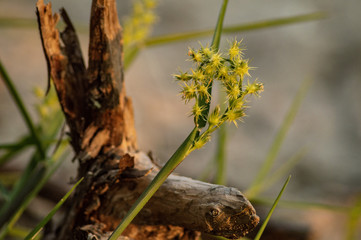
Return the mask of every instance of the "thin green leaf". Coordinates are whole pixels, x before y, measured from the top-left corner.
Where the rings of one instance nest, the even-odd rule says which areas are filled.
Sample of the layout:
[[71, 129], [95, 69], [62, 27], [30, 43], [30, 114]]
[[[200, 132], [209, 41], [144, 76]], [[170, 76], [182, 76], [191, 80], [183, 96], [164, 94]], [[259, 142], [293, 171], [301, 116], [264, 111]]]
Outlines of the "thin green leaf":
[[[217, 22], [216, 27], [214, 31], [213, 37], [211, 45], [212, 49], [216, 52], [218, 51], [220, 43], [223, 27], [223, 23], [228, 3], [228, 0], [223, 0], [223, 2], [219, 13]], [[201, 129], [202, 128], [206, 125], [210, 107], [211, 101], [211, 100], [205, 97], [200, 99], [199, 106], [204, 107], [204, 111], [203, 109], [201, 116], [207, 116], [203, 118], [201, 117], [197, 119], [199, 120], [196, 120], [195, 118], [197, 127]], [[212, 94], [212, 81], [209, 85], [207, 90], [210, 97]]]
[[227, 127], [224, 123], [219, 129], [217, 136], [217, 141], [216, 162], [216, 170], [215, 183], [221, 185], [225, 185], [226, 179], [226, 151], [227, 131]]
[[214, 168], [213, 164], [207, 164], [204, 168], [204, 169], [200, 175], [199, 180], [202, 181], [210, 181], [209, 179], [212, 172], [213, 172], [213, 168]]
[[228, 0], [223, 0], [222, 6], [219, 13], [217, 21], [217, 24], [213, 34], [213, 37], [211, 46], [216, 52], [219, 48], [220, 42], [222, 34], [223, 26], [223, 24], [227, 7], [228, 3]]
[[276, 158], [284, 141], [289, 129], [293, 122], [295, 118], [301, 104], [311, 84], [311, 80], [306, 79], [302, 84], [291, 105], [286, 116], [285, 117], [281, 126], [281, 127], [275, 137], [268, 153], [265, 160], [260, 169], [249, 189], [247, 190], [246, 195], [250, 198], [255, 197], [255, 189], [265, 180], [274, 164]]
[[[290, 201], [286, 201], [282, 200], [278, 202], [280, 207], [296, 209], [301, 209], [299, 210], [308, 209], [319, 209], [338, 212], [348, 212], [350, 209], [350, 207], [342, 206], [331, 205], [327, 204], [310, 202]], [[262, 205], [271, 206], [273, 202], [273, 200], [272, 199], [264, 198], [256, 197], [258, 198], [253, 198], [249, 199], [252, 203]]]
[[4, 164], [10, 160], [12, 158], [21, 152], [34, 144], [34, 142], [31, 136], [32, 135], [27, 135], [25, 136], [24, 136], [15, 143], [6, 144], [2, 144], [0, 145], [0, 149], [8, 150], [0, 157], [0, 166]]
[[135, 59], [138, 55], [140, 51], [140, 47], [136, 46], [134, 46], [129, 49], [125, 49], [124, 58], [124, 70], [127, 70], [130, 65]]
[[279, 194], [275, 200], [267, 216], [259, 230], [254, 240], [259, 240], [261, 237], [272, 215], [283, 193], [290, 180], [291, 176], [289, 176], [283, 186]]
[[13, 186], [20, 177], [21, 175], [21, 171], [1, 171], [0, 174], [0, 181], [5, 187], [9, 187]]
[[12, 28], [36, 28], [37, 26], [37, 24], [36, 19], [29, 18], [13, 17], [0, 17], [0, 28], [5, 28], [7, 27]]
[[[133, 46], [130, 50], [125, 49], [124, 64], [124, 69], [127, 69], [131, 64], [139, 52], [142, 47], [149, 47], [181, 41], [208, 36], [214, 34], [214, 29], [210, 29], [208, 30], [188, 32], [172, 34], [149, 38], [140, 46]], [[249, 31], [279, 26], [310, 21], [319, 20], [325, 18], [326, 14], [322, 12], [317, 12], [315, 13], [307, 14], [290, 17], [267, 20], [252, 23], [233, 25], [235, 26], [224, 27], [222, 33], [226, 33], [230, 34], [232, 33]]]
[[2, 199], [5, 201], [8, 201], [9, 199], [9, 193], [8, 191], [2, 183], [0, 181], [0, 204]]
[[34, 144], [34, 142], [32, 140], [31, 136], [27, 135], [23, 137], [16, 142], [14, 143], [6, 143], [0, 144], [0, 149], [12, 151], [22, 147]]
[[16, 104], [19, 109], [22, 116], [30, 132], [39, 152], [42, 159], [45, 159], [45, 151], [43, 147], [40, 139], [37, 132], [32, 120], [18, 92], [9, 76], [6, 71], [0, 60], [0, 75], [14, 100]]
[[[232, 33], [250, 31], [267, 28], [280, 26], [317, 20], [324, 19], [327, 15], [323, 12], [316, 12], [314, 13], [301, 15], [290, 17], [274, 19], [255, 22], [254, 23], [238, 24], [233, 26], [223, 27], [223, 33], [228, 33], [228, 34]], [[208, 29], [208, 30], [188, 32], [173, 34], [166, 35], [157, 37], [152, 37], [145, 41], [145, 46], [149, 47], [150, 46], [165, 44], [197, 38], [208, 36], [214, 33], [214, 29]]]
[[56, 205], [44, 219], [25, 237], [26, 240], [30, 239], [34, 239], [39, 233], [42, 229], [58, 210], [63, 204], [70, 195], [81, 182], [82, 182], [83, 178], [81, 178], [71, 189], [71, 190], [66, 193], [66, 194]]
[[[38, 24], [36, 19], [34, 18], [13, 17], [0, 17], [0, 28], [13, 28], [11, 29], [18, 28], [38, 28]], [[74, 26], [77, 30], [77, 32], [84, 33], [88, 33], [89, 31], [88, 26], [75, 24]], [[64, 22], [60, 22], [56, 25], [59, 29], [63, 29], [65, 26]]]
[[267, 189], [273, 185], [280, 179], [284, 176], [288, 174], [289, 174], [290, 170], [295, 167], [296, 164], [302, 159], [306, 152], [305, 149], [302, 149], [299, 151], [286, 162], [279, 167], [276, 171], [269, 176], [268, 175], [267, 180], [262, 182], [253, 188], [252, 195], [253, 196], [258, 196], [263, 191]]
[[357, 233], [359, 229], [359, 225], [361, 221], [361, 196], [359, 196], [354, 206], [349, 212], [348, 222], [347, 225], [346, 240], [352, 240], [357, 239]]
[[109, 240], [116, 240], [139, 212], [164, 182], [172, 171], [180, 164], [189, 153], [189, 151], [199, 130], [195, 127], [193, 130], [180, 146], [177, 150], [162, 168], [149, 185], [133, 205], [126, 215], [109, 238]]
[[[67, 154], [66, 150], [68, 145], [63, 143], [62, 145], [54, 155], [50, 159], [45, 169], [45, 165], [37, 167], [37, 171], [32, 174], [28, 184], [24, 186], [25, 188], [15, 193], [12, 192], [11, 199], [8, 204], [6, 204], [1, 208], [0, 223], [1, 227], [6, 221], [7, 223], [1, 230], [0, 235], [0, 239], [4, 239], [7, 233], [14, 225], [20, 217], [27, 207], [31, 201], [38, 193], [61, 164], [66, 158]], [[19, 198], [20, 195], [25, 197]]]
[[[39, 183], [46, 173], [54, 160], [59, 158], [59, 153], [61, 154], [69, 143], [62, 141], [62, 147], [60, 152], [58, 151], [50, 158], [43, 160], [40, 155], [38, 151], [35, 152], [21, 176], [14, 186], [10, 195], [10, 201], [6, 204], [0, 208], [0, 226], [3, 225], [8, 218], [13, 215], [14, 211], [16, 211], [19, 205], [23, 204], [24, 199], [27, 194]], [[64, 119], [60, 111], [56, 111], [48, 121], [42, 120], [39, 126], [39, 129], [46, 129], [42, 136], [46, 139], [54, 139]], [[43, 145], [46, 149], [56, 142], [52, 141], [43, 141]]]
[[30, 229], [19, 226], [14, 226], [13, 228], [9, 230], [9, 236], [17, 238], [24, 239], [28, 233], [29, 233]]
[[4, 164], [10, 160], [12, 158], [21, 152], [29, 147], [31, 145], [25, 144], [23, 145], [19, 145], [16, 149], [15, 147], [11, 150], [10, 150], [3, 154], [0, 158], [0, 166]]

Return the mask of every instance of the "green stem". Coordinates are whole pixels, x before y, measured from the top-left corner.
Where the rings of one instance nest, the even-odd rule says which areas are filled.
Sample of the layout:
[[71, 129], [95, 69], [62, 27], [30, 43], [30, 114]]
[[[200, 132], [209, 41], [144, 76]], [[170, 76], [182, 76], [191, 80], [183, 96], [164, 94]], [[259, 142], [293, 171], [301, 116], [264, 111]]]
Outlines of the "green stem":
[[32, 120], [29, 114], [26, 109], [24, 104], [21, 98], [11, 80], [0, 60], [0, 74], [5, 83], [5, 84], [14, 100], [21, 113], [30, 132], [37, 147], [42, 159], [45, 159], [45, 152]]
[[28, 176], [28, 180], [23, 186], [23, 188], [18, 188], [18, 191], [12, 192], [11, 201], [6, 202], [4, 206], [3, 205], [0, 211], [0, 226], [3, 226], [13, 215], [19, 208], [23, 203], [27, 196], [34, 188], [35, 185], [36, 187], [43, 177], [46, 171], [46, 167], [43, 165], [33, 171], [32, 175]]
[[167, 178], [172, 171], [179, 165], [190, 152], [190, 149], [199, 130], [196, 126], [182, 144], [162, 168], [150, 184], [133, 205], [124, 218], [110, 237], [109, 240], [116, 240], [135, 217], [144, 206], [159, 188]]
[[284, 119], [282, 124], [274, 139], [266, 158], [255, 178], [255, 179], [245, 194], [250, 198], [255, 197], [254, 190], [265, 180], [274, 164], [274, 163], [287, 134], [294, 120], [302, 102], [312, 82], [312, 79], [306, 79], [302, 84], [296, 95], [288, 112]]
[[[47, 162], [50, 163], [46, 167], [42, 164], [38, 170], [29, 179], [29, 184], [26, 185], [19, 194], [22, 194], [21, 202], [17, 203], [14, 201], [9, 201], [11, 205], [3, 206], [1, 210], [5, 209], [4, 214], [9, 215], [5, 219], [4, 223], [7, 222], [2, 228], [0, 232], [0, 240], [4, 239], [9, 230], [13, 227], [30, 203], [31, 201], [48, 181], [53, 174], [64, 161], [67, 155], [66, 151], [66, 145], [64, 144]], [[8, 208], [15, 209], [15, 212], [8, 213]], [[16, 195], [11, 199], [18, 199], [20, 195]], [[0, 215], [0, 220], [2, 221], [3, 215]], [[24, 194], [25, 191], [29, 194]], [[30, 190], [30, 192], [26, 190]], [[12, 206], [17, 205], [14, 207]]]
[[[291, 17], [266, 20], [251, 23], [241, 24], [225, 27], [223, 29], [223, 33], [228, 33], [228, 34], [232, 33], [250, 31], [267, 28], [281, 26], [296, 23], [300, 23], [308, 21], [312, 21], [322, 19], [326, 17], [326, 14], [323, 12], [315, 12], [315, 13], [300, 15]], [[209, 30], [187, 32], [181, 33], [172, 34], [149, 38], [149, 39], [145, 41], [145, 46], [147, 47], [165, 44], [197, 38], [208, 36], [214, 33], [214, 29], [207, 29]]]
[[135, 59], [138, 55], [140, 51], [140, 47], [138, 46], [135, 46], [125, 49], [124, 58], [124, 70], [127, 70], [130, 65]]
[[[350, 207], [346, 206], [335, 205], [331, 205], [323, 203], [307, 202], [297, 201], [293, 201], [281, 200], [283, 201], [279, 201], [279, 206], [285, 208], [295, 209], [302, 210], [317, 209], [331, 211], [343, 213], [347, 213], [350, 211]], [[266, 206], [270, 206], [273, 204], [273, 200], [269, 198], [261, 197], [258, 197], [254, 198], [247, 198], [254, 204]]]
[[216, 28], [213, 35], [212, 44], [212, 48], [216, 51], [219, 49], [220, 41], [222, 33], [224, 17], [225, 17], [226, 9], [228, 4], [228, 0], [224, 0], [218, 17]]
[[81, 178], [66, 194], [56, 205], [44, 219], [25, 237], [25, 240], [31, 240], [36, 238], [39, 233], [43, 228], [50, 220], [63, 204], [78, 185], [82, 182], [83, 178]]
[[254, 239], [255, 240], [259, 240], [261, 237], [272, 215], [283, 193], [290, 180], [291, 176], [289, 176], [283, 186], [280, 192], [274, 202], [266, 218], [263, 223]]
[[226, 125], [223, 124], [219, 129], [217, 137], [217, 149], [216, 156], [217, 170], [215, 182], [216, 184], [223, 185], [225, 184], [226, 174], [226, 149], [227, 133], [227, 129]]
[[[213, 50], [217, 52], [219, 48], [221, 36], [222, 35], [223, 23], [228, 3], [228, 0], [223, 0], [223, 3], [221, 8], [219, 14], [216, 27], [214, 31], [212, 42], [211, 46]], [[200, 101], [200, 106], [204, 106], [204, 110], [203, 110], [201, 115], [205, 117], [200, 117], [196, 123], [199, 128], [203, 128], [206, 125], [208, 117], [210, 106], [211, 100], [206, 98], [201, 98]], [[212, 82], [211, 82], [208, 87], [208, 93], [211, 97], [212, 93]]]

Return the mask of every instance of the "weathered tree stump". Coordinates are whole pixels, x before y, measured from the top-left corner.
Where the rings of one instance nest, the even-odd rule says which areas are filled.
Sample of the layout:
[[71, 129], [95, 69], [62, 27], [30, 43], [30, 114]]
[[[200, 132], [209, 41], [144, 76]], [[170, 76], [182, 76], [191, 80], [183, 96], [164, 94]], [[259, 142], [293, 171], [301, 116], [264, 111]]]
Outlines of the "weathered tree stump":
[[[97, 239], [106, 239], [125, 215], [130, 207], [156, 174], [158, 170], [147, 155], [139, 151], [137, 147], [131, 98], [126, 97], [122, 65], [122, 36], [114, 0], [93, 0], [91, 11], [88, 69], [85, 66], [78, 39], [73, 26], [65, 10], [61, 9], [61, 16], [67, 26], [61, 33], [55, 28], [60, 16], [52, 13], [51, 4], [44, 5], [43, 0], [37, 2], [37, 14], [41, 38], [48, 66], [48, 70], [54, 84], [68, 126], [71, 143], [79, 163], [78, 178], [84, 177], [83, 182], [78, 186], [66, 215], [57, 228], [49, 230], [45, 235], [45, 239], [88, 239], [93, 236]], [[249, 201], [237, 189], [206, 183], [175, 175], [171, 175], [130, 226], [126, 230], [122, 239], [198, 239], [201, 232], [233, 238], [238, 238], [245, 235], [257, 225], [259, 219]]]

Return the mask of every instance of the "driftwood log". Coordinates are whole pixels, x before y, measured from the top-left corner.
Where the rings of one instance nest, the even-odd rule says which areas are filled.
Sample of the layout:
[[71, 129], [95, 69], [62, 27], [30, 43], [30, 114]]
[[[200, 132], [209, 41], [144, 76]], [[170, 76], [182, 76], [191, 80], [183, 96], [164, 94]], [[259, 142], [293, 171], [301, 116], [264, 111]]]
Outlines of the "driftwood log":
[[[78, 178], [85, 177], [76, 190], [69, 208], [62, 222], [55, 229], [49, 229], [45, 234], [45, 239], [106, 239], [125, 215], [132, 204], [153, 178], [158, 170], [147, 155], [138, 150], [134, 125], [132, 102], [125, 92], [122, 64], [122, 37], [114, 0], [93, 0], [91, 12], [88, 68], [85, 67], [78, 39], [73, 26], [65, 10], [61, 9], [61, 16], [67, 26], [61, 33], [55, 27], [60, 18], [58, 14], [53, 15], [50, 2], [46, 6], [42, 0], [37, 2], [37, 12], [40, 34], [49, 72], [55, 87], [68, 126], [71, 143], [79, 163]], [[249, 201], [236, 189], [201, 182], [172, 174], [124, 233], [124, 239], [198, 239], [201, 232], [232, 238], [238, 238], [245, 235], [257, 225], [259, 219]]]

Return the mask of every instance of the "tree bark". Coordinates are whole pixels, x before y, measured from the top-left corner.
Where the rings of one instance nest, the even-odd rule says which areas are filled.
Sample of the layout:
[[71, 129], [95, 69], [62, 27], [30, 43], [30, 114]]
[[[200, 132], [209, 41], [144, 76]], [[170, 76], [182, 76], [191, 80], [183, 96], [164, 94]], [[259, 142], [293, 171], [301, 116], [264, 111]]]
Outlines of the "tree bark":
[[[134, 125], [132, 102], [125, 92], [122, 57], [122, 37], [114, 0], [93, 0], [91, 12], [89, 54], [88, 68], [85, 67], [78, 39], [73, 26], [65, 10], [61, 8], [61, 16], [67, 27], [60, 34], [56, 28], [60, 16], [52, 13], [51, 4], [44, 5], [43, 0], [37, 2], [37, 15], [42, 43], [48, 66], [48, 70], [54, 84], [68, 126], [71, 143], [79, 163], [78, 178], [84, 177], [83, 182], [77, 187], [70, 206], [64, 219], [57, 228], [46, 233], [46, 239], [87, 239], [91, 237], [98, 239], [106, 239], [125, 215], [129, 208], [157, 173], [158, 169], [146, 155], [138, 150]], [[257, 225], [259, 219], [249, 201], [236, 189], [205, 183], [179, 176], [171, 175], [165, 183], [126, 230], [123, 239], [198, 239], [201, 231], [230, 238], [238, 238], [245, 235]]]

